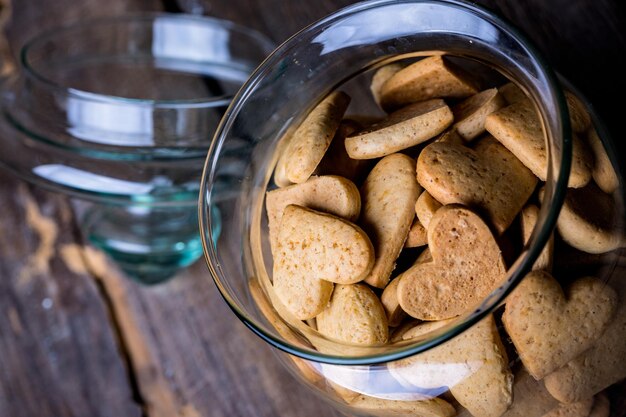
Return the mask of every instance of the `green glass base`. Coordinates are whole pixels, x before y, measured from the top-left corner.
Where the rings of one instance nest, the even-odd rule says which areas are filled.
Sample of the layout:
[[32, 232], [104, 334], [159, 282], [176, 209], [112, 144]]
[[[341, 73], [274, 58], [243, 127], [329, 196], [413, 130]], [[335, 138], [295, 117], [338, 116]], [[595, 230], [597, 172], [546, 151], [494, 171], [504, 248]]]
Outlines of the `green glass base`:
[[[90, 243], [107, 253], [129, 277], [144, 284], [155, 284], [163, 282], [175, 276], [178, 271], [192, 264], [202, 255], [202, 246], [199, 234], [196, 207], [162, 208], [114, 206], [94, 206], [89, 211], [83, 223], [83, 229]], [[218, 209], [213, 207], [211, 212], [214, 234], [213, 239], [217, 239], [220, 232], [221, 219]]]

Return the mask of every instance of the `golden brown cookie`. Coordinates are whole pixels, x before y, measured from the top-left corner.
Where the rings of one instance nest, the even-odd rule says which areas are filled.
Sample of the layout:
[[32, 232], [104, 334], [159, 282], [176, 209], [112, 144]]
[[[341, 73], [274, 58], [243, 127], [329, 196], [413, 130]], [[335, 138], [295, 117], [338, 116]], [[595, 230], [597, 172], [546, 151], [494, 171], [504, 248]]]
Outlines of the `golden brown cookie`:
[[[509, 370], [507, 356], [496, 327], [494, 318], [490, 314], [479, 323], [442, 345], [412, 357], [389, 364], [390, 373], [403, 384], [424, 389], [444, 387], [449, 387], [452, 394], [459, 403], [470, 411], [473, 416], [482, 417], [500, 417], [512, 403], [513, 376]], [[418, 325], [404, 334], [403, 338], [406, 340], [423, 335], [441, 326], [447, 322], [433, 322]]]
[[350, 158], [346, 152], [345, 143], [346, 137], [361, 129], [361, 125], [350, 119], [346, 119], [341, 122], [332, 141], [330, 146], [315, 171], [315, 175], [337, 175], [348, 179], [354, 182], [359, 183], [367, 173], [372, 162], [368, 160], [358, 160]]
[[549, 412], [543, 415], [543, 417], [588, 417], [593, 405], [593, 397], [584, 400], [579, 402], [567, 404], [561, 404]]
[[619, 268], [608, 283], [617, 290], [620, 302], [616, 312], [605, 331], [594, 342], [592, 347], [559, 369], [547, 376], [544, 381], [547, 389], [557, 400], [564, 402], [577, 402], [598, 393], [616, 382], [626, 378], [626, 342], [626, 284], [626, 269]]
[[614, 167], [611, 162], [604, 146], [595, 129], [592, 129], [588, 132], [587, 139], [594, 156], [594, 164], [592, 174], [594, 180], [599, 187], [606, 193], [612, 193], [619, 188], [619, 180]]
[[391, 331], [390, 338], [390, 343], [396, 343], [402, 341], [405, 334], [414, 327], [423, 322], [411, 318], [407, 318], [409, 319], [404, 320], [401, 324]]
[[376, 103], [380, 105], [380, 101], [381, 91], [382, 87], [386, 81], [407, 65], [400, 63], [393, 63], [384, 66], [380, 68], [373, 74], [370, 86], [370, 90], [374, 99]]
[[569, 91], [565, 91], [565, 97], [569, 113], [571, 126], [572, 130], [576, 133], [583, 134], [591, 127], [591, 118], [585, 106], [579, 98]]
[[437, 210], [443, 205], [432, 197], [427, 191], [423, 191], [418, 198], [415, 205], [415, 210], [417, 217], [422, 225], [426, 228], [428, 228], [430, 221], [434, 215]]
[[402, 309], [413, 317], [423, 320], [439, 320], [454, 317], [464, 313], [473, 308], [500, 285], [505, 276], [506, 269], [498, 246], [489, 228], [480, 217], [468, 209], [457, 205], [448, 205], [439, 209], [431, 220], [428, 230], [429, 247], [433, 260], [427, 263], [417, 263], [399, 276], [398, 297]]
[[593, 182], [581, 189], [568, 189], [565, 200], [557, 221], [557, 229], [563, 240], [573, 247], [582, 251], [595, 254], [608, 252], [622, 246], [623, 242], [622, 224], [624, 219], [619, 216], [615, 201], [612, 196], [601, 191]]
[[274, 183], [279, 187], [284, 187], [294, 184], [287, 178], [286, 167], [287, 156], [289, 153], [289, 147], [291, 144], [291, 136], [286, 135], [279, 143], [280, 145], [279, 152], [279, 156], [275, 168], [273, 175]]
[[[583, 104], [575, 95], [566, 90], [565, 95], [566, 103], [568, 107], [572, 129], [574, 132], [582, 134], [591, 126], [591, 119]], [[500, 93], [508, 104], [513, 104], [521, 101], [525, 101], [530, 104], [530, 100], [516, 84], [512, 83], [507, 83], [499, 88]]]
[[317, 316], [318, 331], [329, 338], [348, 343], [367, 346], [385, 344], [388, 339], [388, 323], [384, 308], [379, 299], [370, 288], [363, 284], [352, 284], [350, 285], [336, 285], [328, 307]]
[[405, 105], [435, 98], [464, 98], [479, 92], [476, 84], [462, 69], [450, 62], [450, 60], [441, 56], [433, 56], [423, 59], [397, 72], [384, 83], [381, 89], [381, 105], [385, 110], [396, 109]]
[[[381, 300], [386, 311], [390, 326], [398, 326], [404, 319], [408, 317], [399, 304], [398, 297], [398, 289], [399, 279], [397, 278], [389, 283], [382, 293]], [[411, 318], [405, 327], [406, 322], [402, 325], [403, 329], [397, 329], [394, 332], [392, 342], [396, 342], [402, 339], [403, 334], [414, 326], [418, 321]], [[415, 261], [414, 264], [433, 261], [429, 250], [427, 246], [420, 254]]]
[[398, 278], [390, 281], [388, 285], [385, 288], [381, 296], [381, 302], [385, 310], [389, 326], [394, 327], [398, 326], [406, 316], [406, 313], [400, 307], [397, 296], [397, 289], [399, 281]]
[[432, 262], [433, 260], [431, 252], [429, 248], [430, 247], [426, 247], [420, 254], [416, 260], [415, 263], [425, 263]]
[[505, 101], [496, 88], [492, 88], [481, 92], [470, 97], [452, 108], [455, 122], [454, 127], [457, 132], [466, 141], [471, 141], [480, 135], [485, 132], [485, 120], [488, 115], [497, 110], [505, 106]]
[[385, 417], [389, 416], [402, 417], [454, 417], [456, 414], [454, 407], [445, 401], [439, 398], [435, 398], [424, 400], [413, 401], [393, 400], [388, 400], [369, 396], [361, 395], [349, 404], [358, 409], [365, 411], [368, 415]]
[[455, 128], [451, 128], [446, 131], [434, 140], [434, 142], [438, 142], [451, 143], [459, 145], [465, 145], [465, 139], [457, 132]]
[[594, 342], [602, 333], [609, 323], [617, 303], [617, 296], [614, 291], [596, 278], [587, 277], [576, 280], [567, 290], [565, 294], [557, 281], [544, 271], [533, 271], [526, 276], [508, 298], [503, 319], [505, 327], [515, 346], [523, 363], [531, 375], [537, 379], [541, 379], [561, 367], [592, 346]]
[[[301, 344], [301, 341], [292, 329], [286, 324], [284, 319], [279, 315], [268, 299], [257, 280], [252, 279], [248, 281], [250, 293], [260, 311], [281, 336], [290, 343], [297, 345]], [[318, 368], [319, 364], [291, 355], [286, 355], [295, 365], [302, 376], [312, 384], [316, 384], [323, 379]]]
[[[536, 225], [539, 214], [539, 208], [534, 205], [528, 205], [523, 209], [520, 217], [521, 221], [521, 229], [524, 244], [527, 244]], [[551, 273], [554, 253], [554, 236], [552, 233], [549, 239], [533, 266], [533, 270], [544, 270]]]
[[354, 159], [371, 159], [385, 156], [427, 141], [445, 130], [453, 121], [453, 115], [449, 107], [440, 99], [434, 99], [407, 106], [391, 114], [380, 122], [372, 125], [362, 131], [353, 134], [344, 141], [348, 155]]
[[350, 101], [350, 97], [343, 92], [335, 91], [330, 94], [311, 111], [289, 139], [283, 153], [278, 161], [275, 174], [275, 180], [280, 187], [285, 178], [292, 183], [301, 183], [307, 180], [313, 173], [325, 154], [332, 140]]
[[[520, 101], [488, 115], [485, 122], [485, 128], [541, 180], [546, 182], [547, 174], [547, 150], [543, 131], [539, 117], [530, 101]], [[568, 186], [578, 188], [587, 184], [591, 178], [592, 158], [586, 146], [578, 137], [574, 137], [573, 142], [572, 165]]]
[[[524, 370], [522, 366], [515, 372], [513, 390], [513, 402], [511, 406], [501, 417], [522, 417], [541, 416], [553, 409], [559, 404], [546, 390], [541, 381], [537, 381]], [[464, 414], [463, 417], [469, 417]]]
[[497, 232], [501, 234], [509, 227], [534, 190], [537, 181], [536, 177], [505, 148], [491, 137], [482, 138], [474, 150], [464, 146], [442, 143], [434, 143], [427, 146], [420, 154], [417, 164], [417, 180], [436, 200], [443, 204], [462, 204], [475, 209], [486, 215]]
[[413, 159], [403, 154], [394, 154], [381, 159], [372, 170], [361, 187], [362, 211], [359, 223], [370, 237], [375, 248], [376, 261], [372, 270], [364, 281], [375, 287], [384, 288], [395, 266], [395, 262], [403, 247], [414, 217], [414, 206], [421, 189], [417, 183], [413, 174], [415, 163]]
[[589, 414], [589, 417], [609, 417], [610, 413], [610, 402], [606, 394], [600, 393], [594, 397], [594, 401], [593, 406]]
[[339, 176], [321, 176], [311, 178], [305, 182], [266, 192], [266, 208], [268, 219], [269, 236], [272, 252], [274, 254], [278, 232], [284, 209], [290, 204], [294, 204], [335, 215], [353, 222], [358, 219], [361, 207], [361, 200], [359, 190], [351, 181]]
[[427, 231], [417, 218], [415, 218], [412, 224], [410, 229], [406, 240], [404, 246], [406, 248], [414, 248], [427, 245], [428, 244], [427, 237]]
[[273, 283], [276, 294], [287, 309], [299, 319], [304, 320], [317, 316], [326, 306], [333, 290], [333, 282], [342, 283], [351, 283], [361, 281], [371, 270], [374, 260], [373, 247], [367, 236], [358, 226], [337, 217], [295, 205], [290, 205], [285, 208], [279, 230], [273, 268]]
[[510, 82], [498, 88], [499, 93], [500, 93], [508, 104], [512, 104], [529, 99], [519, 86], [511, 82]]

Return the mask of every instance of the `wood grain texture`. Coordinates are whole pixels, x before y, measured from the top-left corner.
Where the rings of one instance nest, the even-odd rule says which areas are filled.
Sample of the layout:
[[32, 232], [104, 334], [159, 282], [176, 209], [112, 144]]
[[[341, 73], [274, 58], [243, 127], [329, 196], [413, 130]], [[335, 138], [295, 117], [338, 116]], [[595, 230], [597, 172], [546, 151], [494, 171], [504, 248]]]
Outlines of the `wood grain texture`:
[[134, 374], [149, 417], [303, 416], [338, 415], [327, 405], [318, 401], [282, 367], [269, 346], [245, 327], [231, 312], [219, 294], [202, 260], [163, 285], [146, 287], [127, 279], [99, 253], [88, 249], [86, 255], [88, 268], [101, 283], [112, 303], [112, 312], [118, 319], [121, 334], [126, 341], [127, 351]]
[[75, 23], [90, 17], [102, 17], [142, 11], [162, 11], [162, 4], [160, 0], [82, 0], [78, 1], [66, 0], [12, 0], [13, 5], [12, 18], [7, 30], [7, 34], [15, 56], [26, 41], [43, 30], [63, 24]]
[[[127, 417], [273, 416], [298, 417], [339, 415], [301, 385], [282, 367], [271, 348], [239, 322], [220, 297], [202, 260], [166, 284], [146, 288], [129, 280], [95, 252], [85, 250], [78, 238], [72, 214], [64, 198], [30, 189], [0, 171], [0, 347], [0, 417], [114, 416]], [[478, 0], [523, 29], [557, 70], [573, 82], [591, 99], [616, 136], [621, 135], [621, 107], [610, 107], [606, 98], [626, 96], [625, 77], [626, 23], [623, 2], [612, 0], [528, 0]], [[323, 0], [308, 2], [293, 0], [178, 0], [182, 8], [236, 21], [256, 29], [280, 43], [306, 25], [352, 2], [348, 0]], [[14, 57], [25, 40], [42, 29], [92, 16], [113, 15], [128, 11], [157, 10], [177, 0], [19, 0], [14, 0], [14, 17], [8, 31]], [[624, 386], [612, 387], [613, 416], [625, 416]]]
[[89, 275], [72, 270], [64, 261], [60, 254], [62, 249], [75, 241], [76, 231], [70, 207], [63, 198], [39, 191], [33, 191], [24, 184], [8, 176], [5, 171], [0, 171], [0, 263], [0, 417], [50, 417], [95, 416], [103, 417], [140, 416], [142, 411], [134, 401], [126, 370], [117, 348], [114, 332], [110, 326], [107, 310], [93, 281]]

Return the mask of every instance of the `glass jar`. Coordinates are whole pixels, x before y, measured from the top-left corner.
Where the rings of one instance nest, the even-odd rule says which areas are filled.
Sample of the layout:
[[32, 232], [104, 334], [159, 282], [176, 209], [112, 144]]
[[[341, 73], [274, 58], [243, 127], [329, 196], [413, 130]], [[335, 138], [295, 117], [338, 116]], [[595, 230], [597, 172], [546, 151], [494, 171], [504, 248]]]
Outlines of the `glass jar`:
[[[567, 186], [572, 160], [572, 134], [568, 107], [558, 78], [526, 38], [500, 18], [472, 4], [451, 0], [397, 1], [381, 0], [361, 3], [335, 13], [304, 29], [276, 50], [250, 77], [227, 111], [215, 137], [206, 162], [200, 201], [201, 230], [207, 263], [217, 287], [238, 318], [264, 340], [284, 352], [279, 359], [317, 394], [350, 415], [465, 415], [472, 406], [474, 415], [500, 415], [491, 404], [474, 406], [468, 397], [484, 398], [490, 379], [483, 376], [485, 353], [472, 348], [473, 333], [492, 334], [497, 327], [503, 344], [499, 351], [505, 359], [513, 389], [513, 402], [504, 415], [542, 416], [559, 404], [543, 387], [543, 383], [528, 376], [500, 321], [504, 302], [525, 277], [552, 235], [565, 198], [571, 198]], [[273, 188], [272, 175], [287, 139], [316, 104], [337, 88], [353, 96], [347, 116], [382, 117], [379, 109], [367, 96], [372, 72], [388, 63], [444, 53], [489, 83], [501, 84], [506, 79], [514, 81], [534, 103], [545, 133], [548, 167], [537, 222], [528, 241], [508, 264], [506, 281], [466, 313], [407, 339], [400, 337], [389, 343], [367, 347], [338, 342], [318, 332], [312, 324], [295, 318], [279, 301], [272, 285], [267, 219], [264, 206], [265, 192]], [[617, 281], [625, 271], [614, 268], [620, 256], [615, 252], [599, 256], [570, 255], [555, 265], [555, 275], [579, 274], [584, 267], [599, 275], [603, 282]], [[589, 104], [582, 99], [592, 116], [595, 128], [615, 167], [615, 160], [608, 136]], [[620, 188], [613, 195], [612, 227], [621, 234], [622, 205]], [[215, 226], [210, 219], [210, 208], [214, 205], [220, 210], [222, 234], [216, 241], [211, 239]], [[497, 401], [508, 401], [499, 393]], [[618, 307], [617, 317], [626, 314]]]
[[[197, 198], [202, 167], [213, 133], [233, 95], [253, 70], [274, 48], [273, 43], [259, 33], [224, 20], [184, 15], [140, 14], [85, 21], [51, 29], [38, 35], [23, 47], [20, 57], [21, 70], [1, 80], [3, 117], [0, 121], [0, 146], [6, 150], [0, 157], [0, 163], [27, 181], [76, 198], [83, 233], [87, 240], [110, 255], [129, 275], [146, 283], [160, 282], [199, 258], [202, 252], [197, 225]], [[219, 217], [214, 209], [216, 224]]]

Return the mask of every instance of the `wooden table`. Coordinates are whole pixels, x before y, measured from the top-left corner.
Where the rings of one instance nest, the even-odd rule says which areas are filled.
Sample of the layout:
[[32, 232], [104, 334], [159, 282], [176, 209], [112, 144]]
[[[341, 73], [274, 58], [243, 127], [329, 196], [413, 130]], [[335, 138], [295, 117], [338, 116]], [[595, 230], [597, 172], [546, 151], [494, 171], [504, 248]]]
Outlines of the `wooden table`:
[[[307, 393], [275, 360], [272, 350], [238, 321], [219, 296], [202, 260], [166, 284], [146, 288], [127, 279], [100, 255], [83, 247], [71, 207], [65, 197], [36, 189], [0, 170], [0, 417], [94, 417], [305, 416], [338, 415], [330, 407]], [[563, 0], [543, 1], [491, 0], [479, 1], [496, 10], [526, 31], [557, 69], [591, 98], [618, 138], [623, 139], [622, 107], [610, 107], [605, 97], [616, 97], [619, 103], [626, 97], [626, 18], [619, 0]], [[156, 11], [189, 8], [191, 1], [157, 0], [14, 0], [14, 13], [7, 33], [15, 56], [26, 39], [46, 27], [91, 16], [111, 15], [138, 10]], [[318, 0], [309, 2], [294, 0], [196, 0], [196, 4], [208, 14], [237, 21], [260, 30], [279, 43], [305, 25], [347, 4], [350, 0]], [[623, 410], [615, 410], [614, 415], [624, 415]]]

